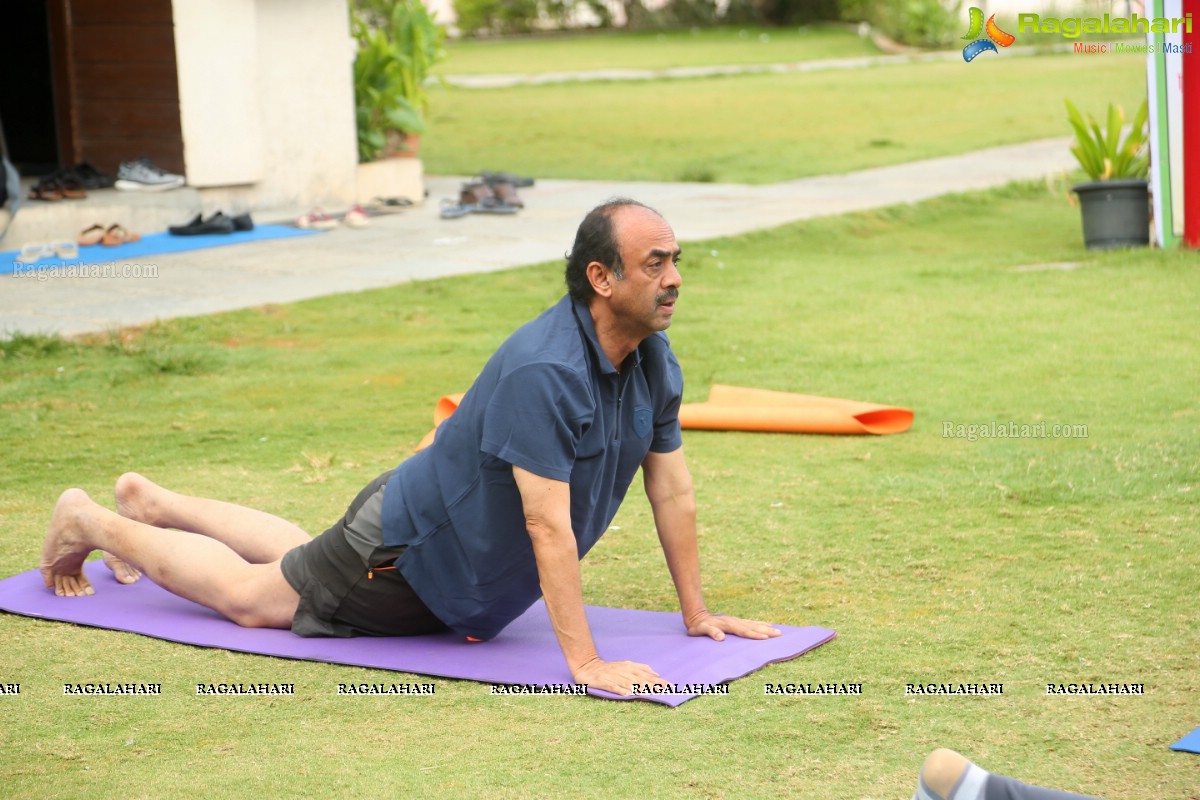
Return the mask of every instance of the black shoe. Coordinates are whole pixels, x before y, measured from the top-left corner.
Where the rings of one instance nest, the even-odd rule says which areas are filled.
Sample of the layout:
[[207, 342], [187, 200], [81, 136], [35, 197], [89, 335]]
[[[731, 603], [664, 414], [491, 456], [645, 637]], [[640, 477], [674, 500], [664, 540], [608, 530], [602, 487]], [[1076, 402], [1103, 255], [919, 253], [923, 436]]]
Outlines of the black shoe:
[[235, 229], [234, 221], [225, 216], [220, 211], [207, 220], [202, 219], [202, 214], [197, 214], [195, 218], [185, 225], [179, 226], [169, 226], [168, 231], [171, 235], [182, 236], [212, 234], [231, 234]]
[[232, 222], [234, 230], [240, 232], [250, 231], [254, 229], [254, 225], [250, 213], [244, 213], [232, 218]]
[[97, 189], [112, 188], [117, 180], [114, 176], [102, 173], [89, 163], [85, 161], [78, 164], [71, 168], [70, 172], [79, 179], [85, 189]]

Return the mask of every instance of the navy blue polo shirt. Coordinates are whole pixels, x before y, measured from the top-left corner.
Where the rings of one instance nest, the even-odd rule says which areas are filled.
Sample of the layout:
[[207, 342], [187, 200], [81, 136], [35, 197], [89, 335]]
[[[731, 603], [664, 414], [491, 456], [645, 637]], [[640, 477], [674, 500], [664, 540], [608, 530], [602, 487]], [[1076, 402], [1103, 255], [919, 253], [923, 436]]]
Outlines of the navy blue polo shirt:
[[452, 416], [439, 427], [433, 444], [400, 465], [387, 484], [382, 511], [384, 545], [408, 545], [396, 566], [429, 609], [455, 632], [480, 639], [492, 638], [542, 596], [536, 564], [512, 465], [553, 480], [569, 482], [573, 530], [581, 559], [609, 526], [647, 452], [671, 452], [682, 445], [678, 414], [682, 393], [682, 373], [664, 332], [651, 335], [628, 357], [619, 374], [600, 348], [588, 306], [567, 297], [513, 334], [493, 355]]

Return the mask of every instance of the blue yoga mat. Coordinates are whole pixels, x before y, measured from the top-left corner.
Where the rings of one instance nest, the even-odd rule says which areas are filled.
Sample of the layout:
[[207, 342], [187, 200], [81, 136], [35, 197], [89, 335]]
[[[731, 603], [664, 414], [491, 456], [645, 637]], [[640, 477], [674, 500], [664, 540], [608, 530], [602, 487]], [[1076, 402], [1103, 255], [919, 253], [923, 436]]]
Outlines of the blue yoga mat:
[[1200, 728], [1198, 728], [1180, 739], [1170, 746], [1172, 750], [1196, 753], [1200, 753]]
[[19, 264], [15, 261], [20, 253], [20, 249], [0, 252], [0, 275], [10, 274], [22, 270], [34, 270], [116, 262], [131, 262], [148, 256], [166, 254], [259, 241], [311, 235], [322, 232], [277, 224], [256, 225], [254, 230], [227, 234], [210, 234], [191, 236], [174, 236], [165, 232], [144, 235], [139, 241], [110, 247], [97, 245], [79, 248], [79, 257], [74, 259], [48, 258], [29, 265]]

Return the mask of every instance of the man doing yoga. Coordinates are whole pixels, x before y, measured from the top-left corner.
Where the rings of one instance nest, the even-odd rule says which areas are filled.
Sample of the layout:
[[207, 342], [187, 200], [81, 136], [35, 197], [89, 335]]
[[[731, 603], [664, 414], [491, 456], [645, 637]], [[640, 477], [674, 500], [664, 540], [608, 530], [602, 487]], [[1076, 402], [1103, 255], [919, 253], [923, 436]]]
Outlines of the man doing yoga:
[[63, 492], [53, 514], [40, 565], [46, 584], [63, 597], [94, 593], [81, 568], [90, 551], [103, 550], [119, 581], [133, 582], [141, 571], [166, 590], [214, 609], [242, 626], [290, 629], [303, 636], [412, 635], [448, 628], [470, 639], [486, 641], [542, 597], [573, 679], [593, 687], [629, 695], [633, 683], [654, 683], [658, 676], [647, 664], [601, 660], [587, 623], [578, 562], [607, 529], [639, 467], [688, 634], [721, 640], [727, 634], [762, 640], [780, 633], [765, 623], [712, 614], [705, 606], [701, 587], [693, 487], [682, 451], [678, 416], [683, 376], [663, 331], [671, 324], [682, 279], [677, 265], [681, 250], [668, 223], [652, 209], [630, 200], [613, 200], [591, 211], [580, 225], [566, 268], [568, 296], [511, 336], [490, 359], [454, 414], [440, 426], [433, 444], [373, 481], [356, 497], [341, 520], [316, 539], [291, 523], [262, 511], [172, 492], [133, 472], [116, 483], [117, 514], [105, 509], [77, 488]]

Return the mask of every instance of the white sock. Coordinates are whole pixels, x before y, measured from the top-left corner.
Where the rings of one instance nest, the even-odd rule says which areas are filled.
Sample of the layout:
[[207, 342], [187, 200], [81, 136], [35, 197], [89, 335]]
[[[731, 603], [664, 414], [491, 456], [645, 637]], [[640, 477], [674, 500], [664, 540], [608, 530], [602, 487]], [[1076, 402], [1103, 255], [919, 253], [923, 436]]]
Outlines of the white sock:
[[989, 773], [973, 763], [969, 763], [947, 798], [943, 798], [926, 785], [922, 775], [919, 779], [917, 791], [912, 800], [983, 800], [986, 781]]

